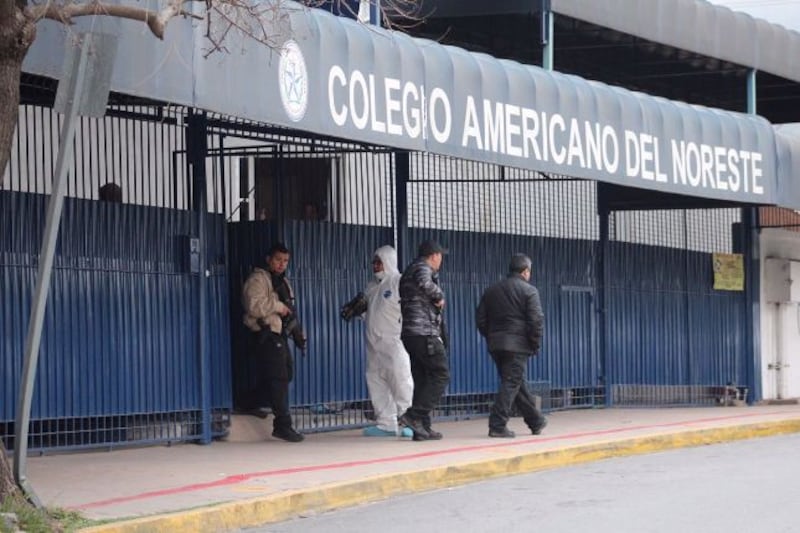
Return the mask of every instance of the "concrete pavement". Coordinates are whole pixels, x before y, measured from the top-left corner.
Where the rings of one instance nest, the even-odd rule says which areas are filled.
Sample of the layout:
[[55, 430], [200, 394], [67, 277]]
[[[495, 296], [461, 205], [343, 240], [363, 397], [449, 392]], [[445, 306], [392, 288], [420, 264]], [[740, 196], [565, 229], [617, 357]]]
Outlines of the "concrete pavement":
[[31, 457], [27, 473], [35, 491], [47, 506], [78, 510], [89, 518], [113, 521], [87, 530], [96, 532], [227, 531], [264, 524], [306, 514], [387, 498], [396, 495], [446, 487], [489, 478], [569, 465], [613, 457], [800, 431], [800, 405], [780, 406], [641, 409], [598, 409], [555, 412], [542, 436], [526, 434], [522, 419], [513, 419], [509, 426], [519, 435], [514, 439], [489, 439], [486, 418], [434, 424], [446, 437], [440, 441], [413, 442], [408, 439], [362, 436], [360, 430], [310, 434], [302, 444], [287, 443], [268, 437], [271, 423], [251, 417], [234, 417], [230, 439], [205, 446], [191, 444]]

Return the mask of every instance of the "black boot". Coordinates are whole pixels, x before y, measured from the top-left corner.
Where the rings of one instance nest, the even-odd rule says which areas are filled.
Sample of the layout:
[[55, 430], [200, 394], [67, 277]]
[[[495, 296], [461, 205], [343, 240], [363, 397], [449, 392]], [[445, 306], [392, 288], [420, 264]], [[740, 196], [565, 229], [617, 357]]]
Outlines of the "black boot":
[[300, 442], [304, 440], [304, 436], [296, 431], [291, 427], [275, 427], [272, 433], [273, 437], [284, 440], [290, 442]]

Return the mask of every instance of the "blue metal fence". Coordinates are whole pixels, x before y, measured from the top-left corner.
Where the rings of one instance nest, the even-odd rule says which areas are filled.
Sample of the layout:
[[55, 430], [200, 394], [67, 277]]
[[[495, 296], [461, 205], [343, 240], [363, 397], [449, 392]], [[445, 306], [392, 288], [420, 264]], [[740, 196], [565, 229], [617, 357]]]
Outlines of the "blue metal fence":
[[[198, 346], [197, 295], [193, 280], [199, 274], [188, 272], [186, 239], [195, 232], [195, 220], [191, 212], [68, 198], [65, 207], [45, 321], [40, 361], [32, 407], [31, 448], [95, 446], [99, 444], [185, 440], [195, 439], [200, 433], [200, 386]], [[13, 448], [12, 436], [24, 344], [42, 231], [45, 195], [0, 192], [0, 269], [3, 281], [0, 310], [0, 359], [3, 363], [0, 419], [6, 444]], [[204, 333], [212, 348], [212, 408], [219, 411], [214, 434], [223, 434], [230, 398], [229, 342], [227, 324], [227, 280], [224, 265], [224, 219], [209, 214], [209, 261], [212, 265], [209, 300], [218, 304], [212, 307], [209, 330]]]
[[618, 404], [712, 404], [720, 401], [720, 391], [728, 385], [742, 387], [747, 383], [746, 364], [748, 352], [744, 345], [746, 322], [744, 293], [713, 290], [712, 257], [710, 253], [635, 244], [612, 243], [609, 264], [610, 285], [607, 297], [609, 338], [607, 379], [615, 388], [609, 401]]
[[594, 389], [598, 385], [596, 340], [591, 293], [595, 242], [519, 235], [429, 230], [421, 228], [411, 228], [405, 257], [413, 257], [413, 245], [427, 238], [436, 238], [449, 247], [440, 275], [447, 302], [446, 315], [451, 337], [451, 382], [448, 395], [493, 395], [497, 386], [496, 371], [486, 349], [485, 342], [475, 328], [474, 314], [482, 292], [490, 285], [507, 274], [509, 257], [515, 253], [526, 253], [533, 258], [532, 281], [539, 289], [545, 314], [545, 330], [541, 354], [530, 361], [528, 378], [532, 382], [544, 382], [558, 397], [552, 407], [567, 406], [558, 402], [563, 390], [574, 390], [585, 398], [577, 401], [584, 404], [594, 404]]
[[[142, 145], [161, 146], [159, 162], [148, 164], [134, 139], [125, 143], [128, 120], [122, 115], [83, 125], [90, 131], [104, 131], [81, 144], [78, 153], [114, 162], [97, 175], [89, 172], [71, 180], [57, 255], [34, 400], [31, 449], [196, 439], [202, 437], [200, 335], [209, 347], [214, 435], [223, 435], [234, 395], [252, 375], [243, 357], [240, 293], [244, 278], [275, 240], [284, 240], [293, 252], [290, 270], [310, 342], [307, 356], [298, 355], [291, 400], [299, 429], [312, 431], [364, 425], [371, 416], [364, 377], [363, 325], [340, 321], [338, 309], [369, 281], [372, 250], [400, 236], [402, 267], [410, 261], [420, 240], [436, 238], [450, 248], [441, 273], [451, 340], [451, 383], [437, 415], [461, 418], [486, 413], [496, 389], [495, 369], [474, 326], [474, 311], [483, 290], [505, 274], [510, 254], [523, 251], [533, 258], [533, 282], [540, 289], [546, 317], [543, 352], [531, 361], [528, 376], [547, 409], [602, 405], [702, 404], [717, 401], [727, 383], [740, 386], [749, 380], [745, 294], [712, 290], [711, 251], [731, 252], [731, 210], [614, 215], [603, 284], [596, 271], [600, 241], [594, 184], [586, 181], [411, 153], [407, 197], [397, 201], [392, 153], [324, 138], [310, 142], [295, 132], [228, 123], [218, 116], [210, 122], [208, 165], [210, 203], [207, 228], [208, 328], [199, 332], [197, 277], [189, 257], [188, 238], [198, 235], [198, 214], [188, 209], [192, 192], [186, 167], [181, 110], [176, 108], [162, 124], [148, 123]], [[22, 191], [47, 192], [48, 162], [25, 157], [17, 150], [8, 182], [14, 191], [0, 191], [0, 434], [10, 446], [22, 355], [47, 197]], [[105, 181], [122, 184], [124, 204], [90, 200]], [[124, 153], [93, 145], [91, 139], [115, 133]], [[394, 228], [396, 205], [407, 206], [410, 229]], [[318, 220], [298, 220], [306, 200], [313, 200]], [[262, 210], [286, 216], [247, 223]], [[54, 123], [53, 113], [37, 110], [34, 116]], [[605, 309], [599, 308], [598, 292], [605, 291]]]

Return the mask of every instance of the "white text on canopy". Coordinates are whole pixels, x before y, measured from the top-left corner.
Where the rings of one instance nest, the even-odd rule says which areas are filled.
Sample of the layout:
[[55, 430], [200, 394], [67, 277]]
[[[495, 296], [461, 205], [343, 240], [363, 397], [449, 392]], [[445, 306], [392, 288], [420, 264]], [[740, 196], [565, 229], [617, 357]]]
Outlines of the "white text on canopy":
[[[427, 88], [423, 85], [388, 77], [379, 77], [356, 69], [348, 73], [338, 64], [330, 68], [327, 81], [328, 108], [335, 124], [386, 135], [429, 140], [458, 149], [457, 153], [480, 151], [498, 154], [517, 160], [520, 167], [537, 168], [526, 161], [540, 161], [565, 167], [564, 172], [580, 169], [597, 173], [663, 184], [666, 190], [701, 189], [744, 194], [765, 195], [761, 152], [682, 139], [663, 139], [654, 133], [627, 129], [620, 131], [610, 124], [570, 117], [551, 110], [542, 110], [486, 99], [478, 101], [470, 94], [465, 97], [461, 114], [454, 115], [449, 95], [439, 87]], [[453, 135], [454, 116], [464, 116], [460, 134]]]

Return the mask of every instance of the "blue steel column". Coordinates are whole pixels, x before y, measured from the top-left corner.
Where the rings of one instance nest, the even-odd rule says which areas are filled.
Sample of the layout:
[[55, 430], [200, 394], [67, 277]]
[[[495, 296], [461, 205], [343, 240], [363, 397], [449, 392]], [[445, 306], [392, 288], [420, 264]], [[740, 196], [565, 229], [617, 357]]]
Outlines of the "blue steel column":
[[208, 317], [207, 279], [208, 275], [207, 255], [207, 193], [206, 160], [208, 150], [207, 141], [207, 119], [205, 113], [190, 110], [186, 131], [189, 163], [191, 167], [192, 187], [192, 206], [197, 218], [197, 235], [199, 243], [199, 271], [197, 276], [198, 312], [197, 322], [198, 326], [198, 354], [200, 358], [200, 392], [202, 415], [202, 428], [201, 443], [206, 444], [211, 443], [211, 360], [209, 346], [207, 341]]
[[685, 357], [686, 371], [686, 383], [690, 385], [694, 384], [693, 380], [698, 373], [694, 371], [695, 359], [694, 361], [692, 348], [693, 336], [692, 332], [693, 324], [691, 313], [690, 272], [689, 244], [687, 211], [684, 208], [683, 212], [684, 266], [684, 300], [683, 298], [685, 319], [684, 324], [684, 330], [686, 342], [686, 353]]
[[553, 34], [554, 30], [553, 17], [553, 13], [551, 7], [551, 0], [541, 0], [541, 44], [543, 48], [542, 68], [549, 71], [553, 70]]
[[381, 17], [382, 17], [381, 4], [381, 0], [375, 0], [370, 6], [370, 22], [371, 24], [379, 27], [382, 26], [382, 22]]
[[610, 388], [612, 383], [609, 375], [607, 336], [607, 288], [608, 284], [606, 263], [608, 255], [609, 239], [609, 211], [601, 195], [598, 195], [598, 208], [599, 240], [596, 257], [596, 306], [598, 339], [599, 361], [600, 366], [598, 376], [602, 381], [605, 394], [605, 403], [608, 407], [614, 404]]
[[[284, 148], [282, 144], [278, 146], [276, 156], [273, 161], [273, 182], [272, 186], [274, 211], [273, 238], [272, 244], [278, 241], [287, 243], [289, 237], [286, 221], [287, 217], [286, 203], [284, 201], [286, 188], [285, 179], [285, 171]], [[290, 250], [297, 244], [295, 243], [288, 243], [287, 245]]]
[[[760, 252], [759, 213], [757, 207], [742, 208], [742, 226], [744, 234], [742, 254], [743, 252], [746, 278], [745, 283], [746, 315], [746, 354], [749, 354], [746, 377], [749, 389], [748, 402], [753, 402], [762, 399], [762, 391], [760, 370], [761, 366], [760, 317]], [[747, 83], [747, 114], [756, 114], [756, 70], [752, 69], [748, 72]]]
[[410, 174], [410, 157], [407, 151], [394, 152], [395, 174], [395, 217], [396, 239], [395, 247], [397, 252], [398, 266], [401, 272], [404, 270], [409, 255], [406, 250], [408, 235], [408, 216], [407, 193], [408, 182]]

